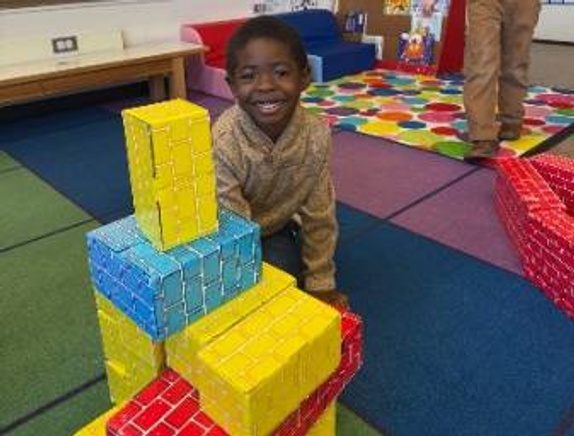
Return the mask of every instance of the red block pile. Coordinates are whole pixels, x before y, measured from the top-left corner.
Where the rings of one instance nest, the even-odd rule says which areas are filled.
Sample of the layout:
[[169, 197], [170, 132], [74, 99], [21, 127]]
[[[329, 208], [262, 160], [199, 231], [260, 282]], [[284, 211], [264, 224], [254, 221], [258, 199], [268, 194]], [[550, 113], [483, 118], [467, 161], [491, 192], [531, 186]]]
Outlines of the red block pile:
[[495, 199], [497, 210], [520, 257], [526, 277], [533, 281], [553, 302], [574, 319], [574, 160], [563, 157], [543, 154], [531, 159], [500, 159], [497, 166], [498, 177], [496, 182]]

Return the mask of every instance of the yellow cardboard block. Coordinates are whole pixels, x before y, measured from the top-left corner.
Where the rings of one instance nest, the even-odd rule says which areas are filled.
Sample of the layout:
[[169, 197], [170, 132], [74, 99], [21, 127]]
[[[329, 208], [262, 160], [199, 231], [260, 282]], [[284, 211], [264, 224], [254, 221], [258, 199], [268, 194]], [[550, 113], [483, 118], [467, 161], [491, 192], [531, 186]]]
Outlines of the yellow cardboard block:
[[106, 370], [111, 399], [113, 403], [118, 404], [128, 400], [158, 376], [165, 366], [165, 353], [163, 343], [155, 342], [129, 318], [125, 315], [100, 293], [96, 291], [95, 296], [104, 352]]
[[265, 303], [285, 289], [295, 286], [296, 282], [294, 277], [271, 265], [263, 262], [261, 279], [256, 285], [220, 307], [191, 324], [184, 330], [167, 338], [165, 345], [168, 366], [175, 370], [195, 386], [198, 376], [197, 372], [198, 368], [197, 355], [200, 349], [225, 332]]
[[334, 372], [339, 363], [341, 354], [340, 313], [296, 288], [290, 288], [282, 292], [199, 351], [197, 385], [203, 410], [231, 435], [266, 435], [278, 426], [290, 413], [298, 408], [300, 403]]
[[204, 108], [184, 100], [177, 99], [122, 111], [135, 216], [143, 232], [157, 249], [165, 250], [213, 232], [218, 229], [216, 193], [209, 113]]
[[106, 425], [108, 420], [120, 410], [121, 406], [117, 406], [104, 413], [76, 432], [73, 436], [106, 436]]
[[325, 411], [313, 426], [309, 430], [307, 433], [307, 436], [336, 436], [336, 403], [332, 403]]

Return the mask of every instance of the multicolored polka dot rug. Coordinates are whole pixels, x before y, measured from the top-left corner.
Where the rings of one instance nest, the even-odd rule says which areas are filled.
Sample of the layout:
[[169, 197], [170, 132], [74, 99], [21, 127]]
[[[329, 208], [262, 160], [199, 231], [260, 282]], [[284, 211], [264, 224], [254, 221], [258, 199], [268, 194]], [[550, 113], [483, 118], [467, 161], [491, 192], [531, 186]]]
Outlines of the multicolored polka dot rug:
[[[312, 84], [302, 96], [301, 100], [304, 107], [327, 118], [333, 127], [388, 139], [403, 144], [439, 153], [460, 160], [471, 145], [465, 141], [466, 122], [462, 99], [463, 78], [459, 76], [441, 79], [429, 76], [413, 75], [384, 70], [373, 70], [322, 84]], [[574, 124], [574, 91], [533, 85], [529, 90], [525, 103], [525, 118], [522, 136], [518, 141], [502, 142], [499, 157], [519, 156], [541, 145], [550, 138]]]

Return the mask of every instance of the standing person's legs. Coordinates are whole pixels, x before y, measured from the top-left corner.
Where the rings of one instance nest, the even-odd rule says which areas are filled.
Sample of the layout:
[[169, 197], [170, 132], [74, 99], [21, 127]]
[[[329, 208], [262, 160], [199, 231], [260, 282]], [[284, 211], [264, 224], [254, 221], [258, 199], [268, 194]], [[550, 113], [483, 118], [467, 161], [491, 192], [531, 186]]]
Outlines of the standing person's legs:
[[523, 101], [526, 95], [528, 84], [528, 73], [532, 36], [538, 19], [540, 8], [540, 0], [502, 0], [504, 11], [502, 30], [501, 72], [499, 80], [499, 118], [502, 124], [499, 135], [500, 139], [506, 139], [510, 140], [519, 139], [524, 113]]
[[469, 139], [473, 142], [478, 141], [493, 141], [497, 139], [498, 130], [496, 122], [497, 87], [500, 62], [500, 40], [502, 21], [502, 9], [501, 0], [468, 0], [468, 29], [466, 37], [464, 68], [465, 77], [464, 92], [464, 102], [468, 124]]
[[262, 238], [262, 244], [263, 260], [268, 263], [294, 276], [297, 280], [299, 288], [302, 284], [302, 268], [301, 249], [298, 231], [298, 226], [292, 222], [275, 234]]

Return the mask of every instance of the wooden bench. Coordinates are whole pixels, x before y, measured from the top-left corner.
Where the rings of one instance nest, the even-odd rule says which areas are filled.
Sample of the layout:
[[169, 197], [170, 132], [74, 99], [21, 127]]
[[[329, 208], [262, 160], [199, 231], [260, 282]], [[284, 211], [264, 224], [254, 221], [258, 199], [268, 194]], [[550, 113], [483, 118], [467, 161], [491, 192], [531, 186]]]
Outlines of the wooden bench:
[[0, 107], [8, 104], [111, 85], [148, 80], [151, 98], [156, 101], [166, 99], [165, 78], [169, 78], [169, 97], [174, 98], [186, 98], [186, 88], [184, 62], [185, 58], [203, 53], [207, 48], [201, 45], [176, 41], [165, 43], [148, 43], [122, 49], [82, 54], [55, 59], [48, 59], [0, 66]]

